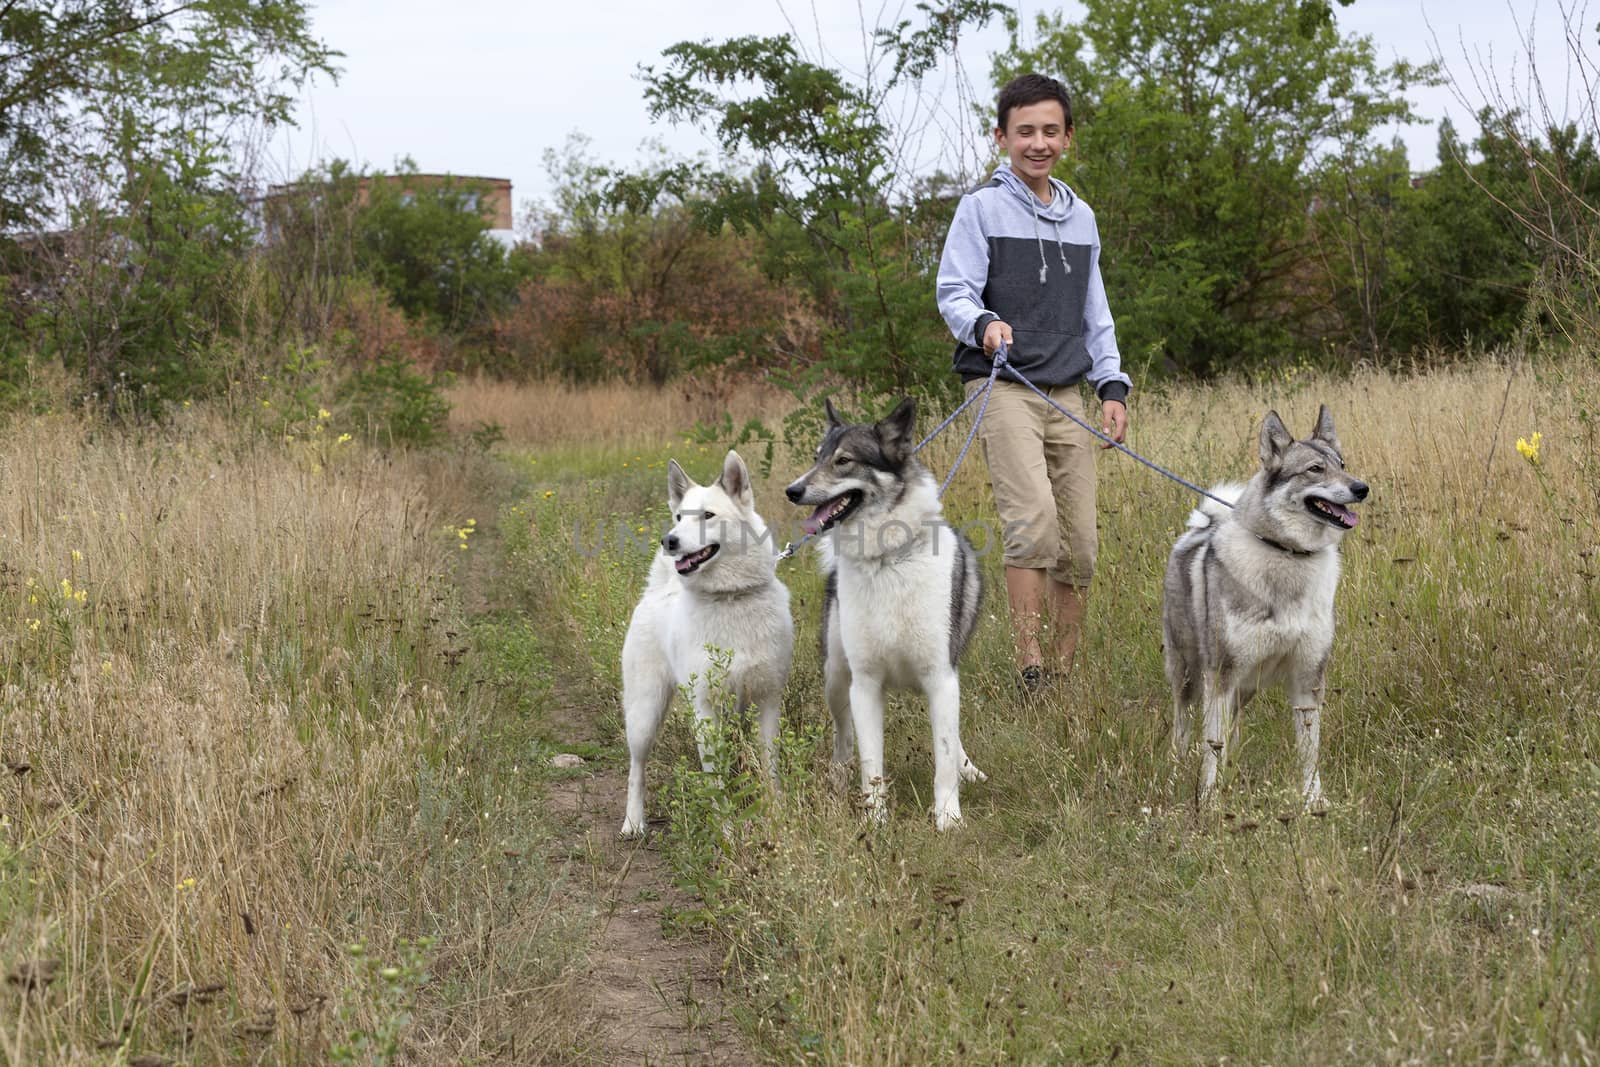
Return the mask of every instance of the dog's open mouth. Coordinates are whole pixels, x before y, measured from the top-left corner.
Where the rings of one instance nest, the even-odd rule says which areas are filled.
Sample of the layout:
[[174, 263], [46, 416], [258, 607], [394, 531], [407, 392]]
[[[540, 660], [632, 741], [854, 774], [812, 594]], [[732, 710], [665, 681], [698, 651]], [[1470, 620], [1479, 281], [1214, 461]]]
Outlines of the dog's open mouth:
[[720, 546], [716, 544], [712, 544], [695, 552], [676, 559], [673, 563], [678, 574], [683, 575], [692, 573], [716, 554]]
[[808, 534], [817, 534], [838, 524], [851, 514], [864, 497], [859, 490], [851, 490], [820, 505], [803, 523], [803, 527]]
[[1306, 497], [1307, 508], [1317, 517], [1341, 529], [1350, 529], [1355, 527], [1359, 520], [1358, 515], [1352, 510], [1342, 505], [1317, 496]]

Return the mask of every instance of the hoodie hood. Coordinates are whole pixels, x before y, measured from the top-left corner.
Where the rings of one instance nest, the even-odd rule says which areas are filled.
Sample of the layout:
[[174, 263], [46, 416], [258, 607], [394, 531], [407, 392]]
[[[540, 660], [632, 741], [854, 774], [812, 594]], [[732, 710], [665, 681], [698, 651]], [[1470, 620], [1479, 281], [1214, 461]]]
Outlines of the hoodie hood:
[[1077, 198], [1068, 186], [1052, 176], [1049, 180], [1053, 193], [1051, 203], [1045, 204], [1012, 169], [1009, 160], [1002, 160], [996, 169], [992, 178], [1001, 184], [1007, 193], [1032, 211], [1039, 219], [1053, 223], [1064, 222], [1071, 216]]

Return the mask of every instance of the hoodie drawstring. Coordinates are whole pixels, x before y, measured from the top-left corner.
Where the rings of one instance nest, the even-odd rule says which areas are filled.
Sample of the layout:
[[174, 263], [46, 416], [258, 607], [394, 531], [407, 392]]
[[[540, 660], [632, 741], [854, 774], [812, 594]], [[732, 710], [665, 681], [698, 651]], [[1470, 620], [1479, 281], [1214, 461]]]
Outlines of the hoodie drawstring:
[[[1038, 246], [1041, 262], [1038, 282], [1042, 285], [1046, 284], [1048, 271], [1046, 257], [1043, 247], [1042, 236], [1038, 223], [1038, 214], [1034, 211], [1033, 218], [1036, 239]], [[1060, 219], [1052, 219], [1055, 232], [1057, 250], [1065, 273], [1070, 274], [1071, 268], [1064, 251], [1064, 245], [1061, 238]]]

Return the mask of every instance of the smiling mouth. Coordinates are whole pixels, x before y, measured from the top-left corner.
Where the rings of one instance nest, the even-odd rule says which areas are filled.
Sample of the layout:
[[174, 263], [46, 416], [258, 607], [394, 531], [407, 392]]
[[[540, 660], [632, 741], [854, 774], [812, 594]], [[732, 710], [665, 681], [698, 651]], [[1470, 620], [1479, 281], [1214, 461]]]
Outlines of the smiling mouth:
[[686, 575], [692, 573], [716, 554], [720, 546], [716, 544], [712, 544], [702, 549], [674, 560], [674, 567], [679, 575]]
[[804, 521], [803, 526], [808, 534], [818, 534], [840, 523], [852, 513], [862, 500], [862, 493], [857, 490], [851, 490], [822, 504]]
[[1359, 518], [1355, 512], [1342, 505], [1320, 497], [1311, 496], [1306, 499], [1307, 509], [1316, 517], [1338, 528], [1345, 530], [1352, 529], [1358, 524]]

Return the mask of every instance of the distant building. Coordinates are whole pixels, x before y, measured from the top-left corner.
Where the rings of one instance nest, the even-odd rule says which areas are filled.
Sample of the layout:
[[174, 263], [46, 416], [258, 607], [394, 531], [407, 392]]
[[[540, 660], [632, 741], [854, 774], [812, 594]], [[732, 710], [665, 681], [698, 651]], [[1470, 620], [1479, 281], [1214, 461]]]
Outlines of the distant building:
[[[513, 235], [512, 184], [510, 179], [476, 176], [426, 173], [402, 173], [404, 174], [360, 175], [351, 179], [355, 184], [355, 203], [358, 207], [368, 203], [375, 182], [402, 189], [400, 200], [407, 203], [415, 191], [449, 184], [465, 188], [468, 207], [477, 207], [482, 214], [492, 234], [503, 242], [510, 243]], [[258, 202], [263, 224], [263, 239], [270, 244], [276, 239], [278, 230], [274, 217], [274, 207], [303, 195], [319, 196], [315, 183], [289, 183], [269, 186]]]

